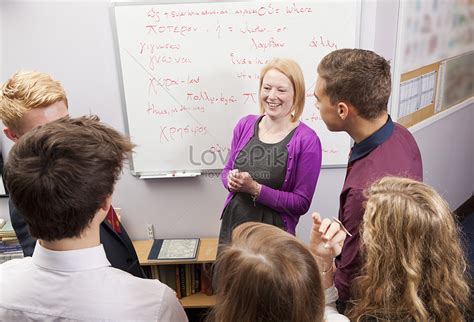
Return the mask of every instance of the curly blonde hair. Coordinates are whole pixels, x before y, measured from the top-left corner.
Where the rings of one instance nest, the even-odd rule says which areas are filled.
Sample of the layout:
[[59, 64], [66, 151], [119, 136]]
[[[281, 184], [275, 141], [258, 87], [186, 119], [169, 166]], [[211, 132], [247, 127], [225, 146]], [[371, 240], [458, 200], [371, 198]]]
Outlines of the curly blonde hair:
[[379, 320], [420, 321], [464, 321], [463, 314], [470, 308], [467, 266], [460, 239], [460, 231], [446, 201], [433, 189], [426, 184], [405, 178], [385, 177], [375, 183], [366, 190], [367, 202], [362, 227], [362, 248], [365, 259], [361, 275], [354, 282], [354, 298], [353, 307], [347, 312], [351, 320], [360, 321], [375, 319]]
[[274, 226], [266, 224], [253, 222], [249, 222], [239, 225], [233, 232], [231, 245], [225, 246], [223, 250], [219, 255], [214, 267], [217, 289], [216, 303], [206, 321], [227, 322], [283, 321], [302, 322], [322, 322], [324, 318], [324, 309], [325, 301], [322, 283], [316, 260], [307, 246], [290, 234]]
[[21, 120], [24, 114], [30, 110], [45, 107], [60, 101], [62, 101], [68, 106], [66, 94], [60, 83], [47, 74], [34, 71], [20, 71], [15, 74], [0, 87], [0, 118], [7, 127], [16, 132], [19, 131]]

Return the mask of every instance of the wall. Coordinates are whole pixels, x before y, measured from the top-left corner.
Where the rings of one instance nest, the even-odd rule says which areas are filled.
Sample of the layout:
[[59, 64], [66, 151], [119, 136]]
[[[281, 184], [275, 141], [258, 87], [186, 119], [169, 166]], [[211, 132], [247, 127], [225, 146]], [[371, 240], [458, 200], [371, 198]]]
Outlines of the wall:
[[[3, 58], [4, 54], [3, 54], [5, 46], [3, 39], [4, 39], [4, 31], [3, 16], [1, 12], [1, 5], [0, 7], [0, 75], [3, 75], [3, 68], [3, 64], [4, 60]], [[0, 198], [0, 217], [3, 217], [8, 218], [8, 199], [6, 198]], [[4, 141], [3, 134], [0, 134], [0, 152], [1, 154], [4, 149]], [[3, 156], [5, 162], [6, 160], [6, 153], [3, 153]], [[0, 83], [4, 82], [3, 81], [3, 76], [0, 80]]]
[[[68, 94], [71, 114], [75, 116], [95, 112], [106, 122], [123, 131], [124, 127], [112, 31], [109, 15], [109, 4], [105, 1], [84, 2], [70, 1], [51, 1], [40, 4], [29, 1], [5, 1], [0, 4], [0, 36], [4, 44], [0, 51], [0, 80], [4, 81], [19, 69], [35, 69], [49, 73], [62, 82]], [[153, 223], [156, 237], [217, 236], [220, 224], [219, 219], [226, 192], [218, 178], [207, 176], [192, 178], [162, 179], [145, 181], [132, 177], [126, 168], [114, 194], [114, 206], [123, 208], [123, 220], [132, 239], [145, 239], [145, 224]], [[459, 205], [473, 190], [474, 157], [472, 151], [473, 133], [471, 128], [473, 107], [469, 107], [414, 133], [423, 154], [427, 182], [440, 189], [453, 207]], [[396, 13], [398, 9], [398, 2], [394, 1], [363, 1], [362, 6], [361, 46], [384, 54], [386, 58], [393, 60], [395, 48]], [[322, 169], [310, 212], [318, 210], [324, 216], [337, 216], [340, 190], [345, 176], [345, 169]], [[303, 216], [297, 231], [298, 236], [306, 241], [310, 228], [310, 216]], [[0, 214], [4, 216], [8, 213], [6, 199], [0, 199]], [[7, 151], [11, 146], [2, 135], [3, 150]], [[463, 135], [454, 134], [454, 129]]]
[[455, 111], [445, 111], [446, 116], [427, 126], [417, 126], [420, 128], [414, 130], [414, 135], [419, 145], [422, 154], [423, 162], [424, 181], [434, 187], [449, 203], [452, 209], [455, 209], [473, 195], [474, 189], [474, 129], [472, 125], [474, 121], [474, 102], [464, 106], [454, 107]]

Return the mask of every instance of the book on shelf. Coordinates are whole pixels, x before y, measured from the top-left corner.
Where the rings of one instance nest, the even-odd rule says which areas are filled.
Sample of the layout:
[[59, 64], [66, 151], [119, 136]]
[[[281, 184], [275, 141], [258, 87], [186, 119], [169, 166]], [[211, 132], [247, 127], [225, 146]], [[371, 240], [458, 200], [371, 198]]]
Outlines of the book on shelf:
[[155, 239], [151, 248], [148, 258], [148, 260], [191, 260], [196, 259], [198, 251], [200, 240], [199, 238], [178, 238], [174, 239]]
[[192, 293], [191, 284], [191, 269], [190, 265], [184, 265], [185, 269], [185, 282], [186, 296], [190, 296]]
[[200, 276], [201, 274], [200, 283], [200, 292], [207, 295], [211, 295], [213, 294], [212, 283], [212, 274], [211, 270], [212, 264], [208, 263], [204, 263], [201, 267], [201, 269]]
[[148, 278], [157, 279], [164, 284], [165, 284], [175, 291], [178, 298], [189, 296], [194, 294], [201, 293], [212, 296], [213, 292], [211, 285], [210, 269], [212, 265], [211, 263], [191, 263], [189, 264], [163, 264], [146, 266]]
[[186, 280], [185, 269], [184, 265], [177, 265], [179, 268], [179, 283], [177, 283], [180, 287], [180, 293], [182, 297], [185, 297], [187, 292], [186, 291]]
[[0, 264], [10, 260], [23, 257], [23, 252], [21, 246], [18, 241], [16, 237], [15, 233], [10, 221], [4, 218], [0, 218]]
[[182, 295], [180, 281], [180, 270], [179, 265], [174, 265], [175, 267], [175, 284], [177, 297], [180, 299], [182, 298]]

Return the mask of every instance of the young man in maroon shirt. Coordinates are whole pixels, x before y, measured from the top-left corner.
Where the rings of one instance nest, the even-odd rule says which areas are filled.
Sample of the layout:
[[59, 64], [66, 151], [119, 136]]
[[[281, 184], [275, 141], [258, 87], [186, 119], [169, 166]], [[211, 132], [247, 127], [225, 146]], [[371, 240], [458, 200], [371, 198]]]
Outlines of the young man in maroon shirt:
[[318, 78], [315, 90], [316, 106], [320, 111], [321, 117], [330, 131], [345, 131], [351, 136], [355, 143], [351, 150], [348, 163], [346, 177], [340, 197], [339, 219], [352, 235], [345, 240], [342, 252], [336, 259], [335, 285], [339, 293], [340, 304], [337, 309], [345, 311], [345, 303], [351, 299], [350, 289], [352, 281], [359, 273], [361, 266], [359, 247], [359, 226], [362, 221], [364, 210], [363, 204], [365, 200], [363, 192], [365, 188], [377, 179], [387, 175], [408, 177], [422, 181], [422, 162], [419, 149], [411, 133], [402, 126], [392, 121], [386, 109], [391, 90], [390, 66], [388, 61], [371, 51], [359, 49], [340, 49], [332, 52], [323, 58], [318, 67]]

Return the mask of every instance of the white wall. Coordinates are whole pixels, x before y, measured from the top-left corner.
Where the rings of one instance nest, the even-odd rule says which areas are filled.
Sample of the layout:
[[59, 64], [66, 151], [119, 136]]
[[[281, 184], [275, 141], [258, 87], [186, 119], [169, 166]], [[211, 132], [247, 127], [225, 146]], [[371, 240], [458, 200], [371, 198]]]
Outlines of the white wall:
[[[20, 69], [33, 69], [49, 73], [62, 82], [68, 94], [71, 115], [76, 116], [90, 112], [97, 114], [105, 121], [123, 132], [124, 126], [112, 32], [109, 16], [109, 4], [105, 1], [78, 2], [74, 1], [53, 1], [38, 3], [31, 1], [5, 1], [0, 4], [0, 39], [4, 39], [0, 54], [0, 80], [3, 81]], [[132, 176], [126, 169], [121, 179], [117, 184], [114, 199], [114, 206], [123, 208], [123, 220], [132, 239], [145, 239], [145, 224], [152, 223], [155, 229], [155, 235], [160, 237], [217, 236], [220, 224], [219, 219], [226, 194], [219, 179], [210, 177], [140, 180]], [[445, 188], [444, 195], [454, 207], [466, 199], [473, 189], [474, 157], [473, 152], [472, 105], [415, 133], [422, 152], [427, 181], [438, 188]], [[375, 6], [373, 1], [365, 1], [362, 7], [361, 46], [381, 52], [386, 58], [393, 59], [398, 2], [382, 1]], [[345, 169], [322, 169], [311, 210], [318, 210], [324, 216], [334, 216], [338, 213], [339, 195], [345, 175]], [[309, 233], [310, 217], [304, 215], [297, 231], [298, 236], [306, 240]], [[5, 215], [8, 211], [6, 200], [0, 198], [0, 214]], [[10, 150], [3, 139], [3, 150]]]
[[414, 135], [419, 145], [422, 155], [423, 163], [424, 181], [434, 187], [449, 203], [452, 209], [455, 209], [473, 195], [474, 189], [474, 102], [468, 105], [458, 107], [456, 112], [450, 113], [449, 109], [445, 113], [450, 114], [429, 125], [414, 131]]
[[[1, 6], [0, 8], [0, 75], [2, 75], [2, 78], [0, 80], [0, 84], [4, 81], [3, 78], [3, 62], [4, 64], [3, 54], [5, 46], [3, 39], [3, 34], [5, 33], [4, 28], [3, 20], [3, 16], [1, 13]], [[8, 218], [8, 199], [6, 198], [0, 198], [0, 217], [4, 218]], [[4, 139], [3, 135], [0, 134], [0, 153], [4, 150], [3, 148], [5, 144], [4, 143]], [[4, 152], [3, 156], [5, 162], [6, 155]]]

